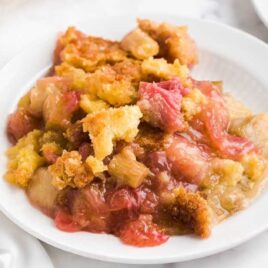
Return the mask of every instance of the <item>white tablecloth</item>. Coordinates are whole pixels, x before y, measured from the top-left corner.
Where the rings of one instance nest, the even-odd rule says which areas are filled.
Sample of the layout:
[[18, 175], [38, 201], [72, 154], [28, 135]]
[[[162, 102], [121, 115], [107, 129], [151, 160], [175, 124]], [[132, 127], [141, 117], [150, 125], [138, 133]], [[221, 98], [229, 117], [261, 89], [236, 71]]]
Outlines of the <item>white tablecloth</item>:
[[[263, 39], [268, 42], [268, 32], [257, 17], [249, 0], [123, 0], [4, 0], [0, 0], [0, 68], [13, 56], [28, 45], [56, 27], [60, 28], [87, 18], [92, 15], [103, 14], [138, 14], [142, 12], [150, 12], [179, 14], [185, 16], [214, 19], [239, 27]], [[52, 267], [50, 260], [38, 241], [26, 234], [11, 223], [0, 213], [0, 268], [35, 268]], [[268, 267], [268, 231], [241, 246], [220, 254], [198, 260], [183, 263], [162, 265], [158, 267], [194, 268], [234, 267], [245, 268], [257, 267], [261, 268]], [[104, 268], [109, 267], [128, 267], [131, 265], [113, 264], [91, 260], [65, 252], [48, 245], [43, 244], [53, 263], [55, 268], [94, 267]], [[139, 265], [138, 267], [152, 267]]]

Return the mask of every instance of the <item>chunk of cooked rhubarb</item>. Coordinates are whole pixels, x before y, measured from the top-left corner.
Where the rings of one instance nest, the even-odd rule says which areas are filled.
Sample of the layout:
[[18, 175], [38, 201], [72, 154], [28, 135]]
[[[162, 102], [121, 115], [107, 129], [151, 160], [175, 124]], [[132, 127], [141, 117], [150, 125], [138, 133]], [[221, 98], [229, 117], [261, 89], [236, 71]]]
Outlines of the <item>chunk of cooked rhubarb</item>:
[[139, 90], [139, 99], [138, 104], [143, 114], [143, 119], [148, 122], [152, 125], [160, 128], [166, 131], [171, 133], [184, 130], [186, 126], [181, 113], [181, 107], [182, 93], [184, 90], [178, 79], [157, 83], [151, 83], [141, 82]]
[[76, 232], [80, 230], [81, 230], [82, 227], [78, 224], [80, 223], [74, 221], [71, 214], [65, 210], [63, 209], [57, 209], [55, 213], [54, 223], [58, 229], [67, 232]]
[[155, 191], [143, 185], [141, 187], [137, 188], [134, 190], [138, 198], [139, 204], [140, 205], [139, 209], [140, 213], [145, 214], [155, 214], [157, 210], [157, 208], [159, 204], [159, 198]]
[[125, 50], [129, 52], [136, 58], [142, 60], [151, 57], [159, 53], [159, 47], [156, 41], [152, 39], [149, 35], [138, 28], [136, 28], [125, 36], [122, 40], [121, 43], [121, 47]]
[[79, 147], [78, 150], [81, 156], [83, 161], [85, 161], [89, 155], [93, 155], [94, 153], [93, 147], [91, 143], [87, 142], [83, 142]]
[[32, 178], [27, 188], [26, 192], [29, 199], [32, 204], [43, 211], [46, 214], [52, 217], [54, 216], [55, 211], [56, 207], [56, 203], [55, 203], [58, 192], [58, 191], [52, 184], [52, 179], [51, 175], [48, 171], [47, 168], [40, 168], [36, 170], [36, 171], [32, 177]]
[[113, 157], [108, 166], [108, 171], [116, 180], [119, 185], [121, 184], [130, 186], [131, 187], [136, 188], [141, 185], [141, 184], [144, 180], [149, 174], [149, 170], [145, 165], [140, 162], [137, 161], [136, 158], [135, 154], [133, 152], [130, 147], [125, 147], [121, 152]]
[[35, 131], [30, 132], [24, 137], [19, 140], [16, 145], [12, 147], [7, 150], [7, 155], [9, 159], [8, 165], [8, 169], [4, 177], [10, 182], [24, 188], [27, 186], [30, 180], [36, 169], [43, 165], [45, 163], [44, 158], [40, 156], [38, 152], [40, 148], [38, 140], [42, 134], [42, 132], [38, 130], [33, 130]]
[[228, 114], [226, 114], [226, 110], [222, 107], [214, 102], [210, 102], [209, 104], [205, 106], [201, 114], [201, 120], [204, 122], [207, 134], [213, 146], [218, 152], [222, 157], [230, 158], [234, 160], [240, 159], [243, 155], [247, 154], [256, 150], [256, 148], [252, 142], [246, 138], [232, 135], [230, 135], [227, 131], [229, 120]]
[[188, 82], [190, 83], [192, 88], [195, 88], [199, 90], [206, 96], [212, 99], [216, 102], [224, 106], [225, 106], [224, 100], [222, 94], [222, 85], [217, 82], [213, 81], [201, 80], [202, 81], [191, 79], [192, 80]]
[[153, 216], [144, 214], [145, 215], [140, 215], [138, 219], [132, 220], [122, 227], [119, 233], [119, 236], [122, 242], [129, 245], [140, 247], [148, 247], [157, 246], [161, 244], [162, 244], [168, 240], [169, 236], [165, 234], [163, 230], [157, 225], [152, 221], [152, 217]]
[[31, 89], [30, 94], [30, 105], [29, 109], [31, 113], [38, 117], [41, 117], [43, 112], [43, 108], [46, 98], [50, 95], [54, 96], [57, 92], [66, 92], [69, 88], [70, 90], [70, 80], [67, 78], [54, 76], [52, 77], [48, 77], [38, 80], [35, 86]]
[[124, 186], [116, 188], [113, 190], [107, 194], [106, 198], [107, 202], [109, 205], [109, 209], [112, 211], [128, 210], [128, 213], [132, 211], [134, 215], [137, 213], [139, 206], [139, 197], [136, 193], [135, 190], [127, 186]]
[[132, 142], [137, 134], [138, 132], [138, 126], [142, 115], [138, 106], [134, 105], [135, 106], [125, 106], [117, 108], [110, 108], [106, 110], [93, 113], [87, 115], [83, 120], [83, 131], [88, 132], [92, 141], [95, 154], [95, 157], [102, 161], [106, 156], [112, 153], [113, 149], [113, 143], [119, 140], [123, 140], [127, 142]]
[[52, 183], [56, 188], [60, 190], [68, 186], [70, 186], [74, 188], [78, 187], [79, 188], [83, 187], [93, 180], [93, 174], [82, 161], [82, 158], [78, 151], [74, 151], [68, 152], [64, 151], [61, 157], [58, 157], [56, 162], [52, 165], [50, 165], [48, 169], [52, 176]]
[[212, 221], [209, 207], [206, 200], [201, 197], [199, 193], [188, 192], [185, 188], [180, 187], [174, 191], [176, 197], [175, 202], [172, 206], [171, 210], [172, 216], [176, 218], [188, 228], [194, 232], [194, 233], [203, 238], [207, 238], [211, 233]]
[[45, 123], [46, 129], [65, 129], [70, 126], [72, 117], [74, 112], [78, 111], [79, 107], [80, 95], [78, 92], [72, 91], [63, 93], [59, 92], [53, 93], [55, 94], [48, 95], [44, 103], [43, 111], [43, 115]]
[[[55, 221], [57, 225], [61, 230], [68, 231], [73, 231], [81, 229], [91, 232], [101, 233], [104, 232], [110, 232], [109, 217], [109, 213], [108, 206], [105, 201], [104, 192], [94, 183], [89, 186], [84, 187], [80, 189], [72, 190], [69, 195], [67, 194], [66, 198], [69, 213], [67, 215], [66, 221], [62, 221], [65, 217], [60, 214], [58, 220], [56, 217]], [[63, 208], [58, 211], [63, 211], [64, 207]]]
[[166, 151], [166, 155], [169, 163], [171, 167], [173, 174], [178, 177], [182, 176], [184, 181], [195, 184], [199, 185], [207, 174], [209, 167], [209, 160], [208, 155], [201, 151], [201, 149], [195, 144], [189, 141], [182, 137], [176, 137], [169, 147]]
[[40, 121], [35, 118], [26, 110], [22, 108], [19, 108], [13, 113], [9, 116], [7, 126], [7, 133], [8, 137], [12, 143], [14, 143], [27, 134], [32, 130], [40, 128]]
[[198, 117], [202, 124], [202, 132], [206, 135], [209, 142], [209, 146], [213, 147], [221, 157], [228, 158], [235, 160], [239, 159], [244, 155], [256, 150], [254, 144], [249, 140], [245, 138], [232, 135], [228, 134], [228, 129], [230, 121], [229, 113], [226, 107], [222, 94], [218, 85], [209, 81], [198, 81], [192, 80], [193, 86], [199, 89], [207, 98], [207, 102], [203, 104], [200, 114]]
[[152, 38], [158, 42], [160, 49], [158, 56], [166, 58], [173, 62], [175, 59], [179, 59], [181, 63], [190, 66], [192, 66], [198, 62], [198, 52], [195, 43], [189, 35], [187, 31], [187, 27], [183, 26], [177, 27], [179, 26], [175, 26], [165, 23], [156, 23], [156, 22], [144, 19], [138, 20], [138, 25], [140, 29], [149, 34]]

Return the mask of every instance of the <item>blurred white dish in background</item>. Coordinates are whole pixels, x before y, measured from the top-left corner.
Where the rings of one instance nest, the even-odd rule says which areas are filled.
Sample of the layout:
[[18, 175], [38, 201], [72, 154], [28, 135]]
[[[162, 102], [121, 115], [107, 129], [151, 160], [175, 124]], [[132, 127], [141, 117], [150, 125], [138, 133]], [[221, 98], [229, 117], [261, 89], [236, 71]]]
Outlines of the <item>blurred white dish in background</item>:
[[23, 231], [10, 221], [0, 212], [0, 267], [3, 268], [53, 268], [51, 261], [44, 249], [36, 239]]
[[266, 0], [252, 0], [252, 2], [254, 6], [257, 13], [262, 21], [266, 26], [267, 28], [268, 26], [268, 1]]
[[[164, 245], [152, 248], [137, 248], [124, 245], [116, 238], [109, 235], [80, 232], [74, 233], [66, 233], [56, 229], [51, 219], [32, 207], [21, 190], [13, 187], [4, 181], [0, 179], [0, 209], [12, 220], [23, 229], [40, 239], [52, 245], [67, 251], [95, 259], [127, 263], [163, 263], [188, 260], [210, 255], [235, 246], [247, 240], [268, 228], [268, 192], [264, 193], [247, 209], [232, 217], [216, 227], [210, 239], [203, 240], [190, 236], [183, 236], [173, 237]], [[224, 80], [225, 90], [231, 92], [256, 112], [268, 112], [267, 104], [268, 100], [268, 47], [261, 41], [245, 33], [220, 24], [194, 19], [184, 19], [179, 17], [167, 15], [152, 15], [144, 14], [142, 17], [160, 21], [187, 25], [200, 50], [200, 63], [193, 71], [195, 78], [205, 79]], [[8, 146], [5, 130], [6, 123], [5, 118], [12, 111], [19, 97], [33, 84], [36, 79], [44, 74], [51, 64], [51, 56], [55, 42], [56, 33], [46, 36], [43, 41], [25, 49], [5, 66], [0, 73], [0, 80], [1, 90], [6, 93], [0, 100], [0, 110], [2, 118], [0, 122], [0, 177], [4, 174], [6, 161], [4, 152]], [[75, 24], [78, 28], [87, 33], [114, 39], [118, 39], [135, 25], [135, 18], [130, 16], [126, 17], [115, 16], [111, 17], [106, 16], [89, 19], [85, 22]], [[65, 29], [55, 27], [55, 31], [61, 31]]]

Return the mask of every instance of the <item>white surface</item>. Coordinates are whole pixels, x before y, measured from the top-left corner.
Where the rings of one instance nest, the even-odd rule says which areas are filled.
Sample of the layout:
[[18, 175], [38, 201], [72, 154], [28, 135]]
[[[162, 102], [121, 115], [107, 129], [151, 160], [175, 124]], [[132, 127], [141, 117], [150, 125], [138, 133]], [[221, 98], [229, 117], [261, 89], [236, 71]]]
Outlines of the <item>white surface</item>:
[[31, 236], [24, 232], [9, 220], [0, 212], [0, 267], [9, 268], [53, 268], [53, 264], [52, 264], [50, 259], [46, 252], [37, 240]]
[[256, 10], [256, 11], [263, 22], [268, 28], [268, 1], [266, 0], [252, 0], [253, 3]]
[[80, 0], [76, 1], [70, 0], [15, 0], [0, 0], [0, 42], [1, 46], [0, 55], [0, 65], [6, 62], [11, 56], [15, 54], [23, 47], [51, 32], [54, 28], [63, 29], [67, 26], [84, 20], [91, 16], [104, 15], [140, 14], [140, 12], [153, 12], [165, 14], [180, 14], [186, 16], [197, 17], [201, 17], [203, 12], [209, 12], [215, 8], [215, 2], [212, 0], [164, 0], [166, 1], [158, 0]]
[[[136, 248], [123, 245], [116, 237], [108, 235], [102, 235], [79, 232], [71, 234], [57, 230], [51, 220], [32, 207], [21, 190], [11, 186], [4, 181], [0, 179], [0, 206], [4, 213], [25, 230], [44, 241], [63, 249], [78, 254], [103, 260], [131, 263], [162, 263], [187, 260], [209, 255], [237, 245], [268, 228], [268, 193], [264, 194], [247, 209], [215, 227], [212, 236], [206, 240], [201, 240], [191, 236], [171, 237], [168, 242], [161, 246], [152, 248]], [[202, 79], [208, 78], [217, 80], [221, 78], [226, 82], [226, 89], [237, 95], [255, 111], [268, 111], [267, 105], [268, 99], [268, 77], [266, 71], [268, 67], [268, 47], [260, 41], [248, 35], [223, 25], [219, 25], [199, 20], [183, 19], [172, 16], [153, 16], [147, 15], [145, 17], [160, 21], [164, 20], [173, 24], [188, 24], [191, 33], [199, 47], [201, 55], [200, 64], [194, 69], [195, 77]], [[55, 40], [55, 33], [46, 37], [42, 42], [36, 43], [34, 47], [27, 47], [4, 67], [0, 73], [0, 82], [3, 92], [6, 92], [5, 98], [0, 100], [1, 115], [5, 118], [19, 98], [32, 83], [48, 69]], [[135, 17], [117, 17], [89, 19], [85, 22], [76, 24], [79, 29], [86, 32], [112, 38], [119, 39], [135, 25]], [[4, 119], [0, 124], [0, 155], [1, 159], [0, 174], [5, 171], [5, 165], [4, 152], [8, 145], [4, 132], [5, 124]], [[108, 25], [113, 25], [112, 30]], [[217, 34], [217, 41], [214, 40]], [[27, 61], [27, 68], [24, 67]]]
[[[52, 29], [54, 25], [61, 26], [64, 21], [71, 23], [82, 19], [93, 13], [103, 13], [108, 14], [112, 8], [112, 12], [118, 12], [118, 6], [121, 6], [120, 1], [115, 1], [119, 4], [114, 5], [114, 1], [107, 8], [96, 7], [100, 4], [94, 6], [94, 9], [90, 8], [93, 1], [64, 1], [64, 6], [61, 0], [54, 1], [28, 0], [0, 0], [0, 67], [19, 50], [24, 46], [41, 36]], [[175, 8], [171, 7], [168, 0], [162, 2], [162, 7], [157, 9], [166, 12], [184, 14], [192, 16], [208, 18], [218, 20], [242, 29], [251, 33], [268, 42], [268, 33], [266, 28], [262, 24], [253, 10], [250, 0], [197, 0], [198, 5], [194, 5], [194, 13], [191, 7], [192, 1], [177, 0]], [[238, 267], [246, 268], [253, 267], [267, 267], [268, 263], [268, 255], [264, 253], [268, 251], [268, 233], [266, 232], [255, 239], [233, 250], [207, 258], [200, 260], [183, 263], [171, 266], [192, 268], [201, 267]], [[45, 246], [56, 267], [82, 267], [129, 267], [124, 265], [116, 265], [90, 260], [55, 249], [50, 246]], [[130, 14], [138, 10], [130, 6], [125, 6]], [[155, 10], [149, 5], [141, 1], [143, 6]], [[181, 8], [182, 2], [187, 4], [186, 8]], [[154, 1], [154, 5], [158, 6], [158, 2]], [[138, 11], [143, 10], [143, 8], [139, 8]], [[137, 3], [137, 0], [130, 3]]]

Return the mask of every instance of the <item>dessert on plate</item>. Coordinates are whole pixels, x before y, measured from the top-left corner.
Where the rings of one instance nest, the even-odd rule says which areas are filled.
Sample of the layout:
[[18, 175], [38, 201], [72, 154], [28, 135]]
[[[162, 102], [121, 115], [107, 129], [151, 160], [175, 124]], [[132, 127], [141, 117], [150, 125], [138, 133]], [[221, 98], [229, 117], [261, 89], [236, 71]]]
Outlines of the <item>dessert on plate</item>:
[[198, 51], [185, 26], [175, 26], [165, 23], [159, 23], [144, 19], [139, 19], [136, 27], [119, 41], [113, 41], [85, 34], [70, 26], [58, 39], [55, 48], [53, 65], [48, 75], [38, 80], [35, 84], [19, 101], [16, 111], [8, 117], [7, 134], [13, 146], [7, 150], [8, 164], [5, 180], [24, 189], [31, 204], [53, 219], [57, 228], [68, 232], [83, 231], [112, 234], [119, 237], [123, 243], [140, 247], [160, 245], [168, 240], [169, 236], [193, 233], [202, 238], [207, 238], [211, 233], [213, 226], [247, 206], [261, 190], [265, 181], [268, 155], [268, 114], [254, 114], [230, 94], [223, 92], [223, 81], [198, 81], [191, 76], [191, 68], [198, 63]]

